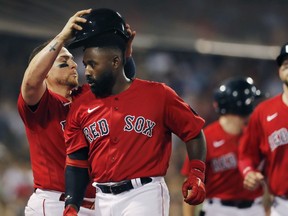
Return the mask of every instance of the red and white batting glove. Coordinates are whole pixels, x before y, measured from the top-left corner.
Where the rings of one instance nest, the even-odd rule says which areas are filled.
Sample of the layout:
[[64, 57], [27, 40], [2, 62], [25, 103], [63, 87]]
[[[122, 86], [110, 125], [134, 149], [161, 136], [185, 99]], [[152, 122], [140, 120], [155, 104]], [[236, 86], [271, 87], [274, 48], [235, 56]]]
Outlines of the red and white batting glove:
[[[185, 202], [191, 205], [196, 205], [201, 204], [204, 200], [206, 196], [205, 183], [204, 185], [205, 176], [205, 172], [206, 166], [204, 162], [200, 160], [191, 160], [190, 163], [190, 169], [191, 169], [187, 179], [183, 184], [182, 188], [182, 192], [184, 199]], [[190, 192], [187, 191], [190, 190]]]
[[71, 205], [67, 205], [63, 213], [63, 216], [78, 216], [77, 210], [72, 206]]

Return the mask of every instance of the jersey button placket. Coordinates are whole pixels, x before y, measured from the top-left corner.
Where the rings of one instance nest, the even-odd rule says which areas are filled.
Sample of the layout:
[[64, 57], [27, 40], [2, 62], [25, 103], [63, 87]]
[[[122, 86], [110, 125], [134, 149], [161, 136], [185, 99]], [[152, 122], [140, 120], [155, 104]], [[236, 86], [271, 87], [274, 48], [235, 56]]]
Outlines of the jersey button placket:
[[115, 97], [114, 100], [114, 110], [117, 111], [119, 110], [119, 108], [117, 104], [118, 104], [118, 102], [119, 98], [117, 97]]
[[115, 144], [119, 142], [119, 138], [117, 137], [113, 137], [112, 140], [113, 143]]
[[[113, 104], [112, 108], [113, 106], [113, 111], [117, 111], [116, 112], [119, 110], [118, 101], [119, 103], [119, 98], [117, 97], [115, 97], [112, 103], [113, 103], [112, 106]], [[111, 140], [110, 140], [112, 144], [117, 144], [119, 142], [119, 138], [118, 137], [113, 135], [113, 131], [111, 131]], [[116, 159], [116, 156], [112, 154], [111, 157], [111, 163], [115, 163]], [[112, 126], [113, 129], [116, 126]], [[112, 116], [116, 116], [114, 115], [112, 115]], [[117, 113], [116, 115], [117, 116]]]

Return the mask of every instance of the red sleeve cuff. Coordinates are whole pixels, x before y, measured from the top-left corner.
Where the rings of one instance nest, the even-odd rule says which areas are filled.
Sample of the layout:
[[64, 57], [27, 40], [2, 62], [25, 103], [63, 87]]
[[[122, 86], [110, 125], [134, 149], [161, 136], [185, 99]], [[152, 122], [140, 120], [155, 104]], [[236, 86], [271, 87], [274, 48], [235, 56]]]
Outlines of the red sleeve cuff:
[[240, 172], [243, 177], [245, 177], [250, 171], [254, 171], [255, 170], [251, 164], [250, 161], [246, 160], [246, 161], [243, 160], [238, 162], [238, 167]]

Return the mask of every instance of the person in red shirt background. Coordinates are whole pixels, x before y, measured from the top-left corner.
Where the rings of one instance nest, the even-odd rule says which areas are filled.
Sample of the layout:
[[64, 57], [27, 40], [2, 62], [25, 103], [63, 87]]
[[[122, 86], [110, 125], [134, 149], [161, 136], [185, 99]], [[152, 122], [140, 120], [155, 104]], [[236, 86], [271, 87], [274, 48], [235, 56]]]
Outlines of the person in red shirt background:
[[[200, 215], [211, 216], [264, 216], [265, 212], [260, 200], [263, 192], [261, 188], [253, 192], [243, 188], [243, 180], [238, 168], [238, 153], [239, 141], [243, 130], [254, 107], [255, 101], [260, 95], [261, 92], [257, 89], [253, 82], [252, 78], [248, 77], [234, 77], [224, 81], [214, 92], [214, 107], [217, 113], [220, 115], [218, 120], [210, 124], [204, 128], [204, 132], [207, 144], [206, 167], [206, 197], [201, 210]], [[189, 206], [183, 202], [183, 215], [188, 216], [195, 215], [195, 206]], [[189, 164], [186, 157], [181, 172], [186, 177], [189, 170]]]
[[[65, 46], [69, 40], [73, 37], [74, 30], [81, 30], [79, 23], [86, 22], [81, 16], [90, 12], [91, 10], [80, 10], [70, 18], [62, 30], [56, 37], [49, 41], [42, 44], [34, 49], [30, 56], [29, 63], [24, 75], [18, 100], [18, 110], [25, 127], [30, 149], [31, 164], [33, 173], [34, 183], [34, 192], [31, 196], [25, 208], [25, 215], [45, 216], [62, 215], [64, 207], [65, 192], [65, 182], [64, 173], [66, 157], [66, 148], [63, 133], [67, 115], [70, 109], [71, 103], [81, 94], [90, 89], [87, 83], [80, 87], [78, 81], [77, 65], [72, 54], [68, 50]], [[81, 204], [81, 209], [78, 215], [94, 215], [95, 188], [90, 184], [86, 191], [85, 198]], [[127, 50], [126, 56], [130, 58], [132, 53], [131, 43], [135, 34], [127, 25], [127, 30], [131, 35]], [[128, 60], [125, 66], [130, 63], [125, 69], [125, 74], [127, 69], [131, 79], [135, 74], [133, 58], [131, 61]]]
[[[260, 103], [255, 109], [252, 114], [247, 128], [241, 140], [239, 154], [239, 168], [244, 178], [244, 187], [253, 191], [258, 190], [259, 187], [267, 182], [269, 191], [274, 197], [273, 203], [271, 207], [271, 216], [284, 216], [288, 215], [288, 144], [288, 125], [287, 121], [288, 117], [288, 42], [281, 47], [280, 53], [276, 59], [276, 61], [279, 67], [278, 73], [283, 85], [283, 93], [279, 94]], [[265, 160], [263, 172], [257, 169], [262, 160]]]

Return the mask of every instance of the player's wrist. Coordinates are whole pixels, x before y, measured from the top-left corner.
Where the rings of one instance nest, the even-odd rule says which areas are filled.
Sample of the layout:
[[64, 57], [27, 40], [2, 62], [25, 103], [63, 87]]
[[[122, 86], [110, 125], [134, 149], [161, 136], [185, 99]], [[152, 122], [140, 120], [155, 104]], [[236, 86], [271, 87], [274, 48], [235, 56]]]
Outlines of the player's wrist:
[[56, 36], [53, 40], [59, 44], [59, 45], [64, 46], [67, 41], [68, 41], [67, 37], [66, 37], [60, 33], [57, 35]]
[[245, 178], [246, 175], [252, 171], [255, 171], [255, 167], [254, 169], [253, 164], [251, 160], [245, 159], [240, 159], [238, 162], [238, 168], [243, 178]]
[[255, 170], [253, 167], [249, 166], [245, 167], [242, 171], [242, 175], [244, 179], [250, 172], [256, 171]]
[[205, 179], [205, 175], [206, 165], [203, 161], [195, 159], [191, 160], [190, 160], [189, 164], [190, 170], [190, 175], [193, 175], [200, 179], [203, 183]]

